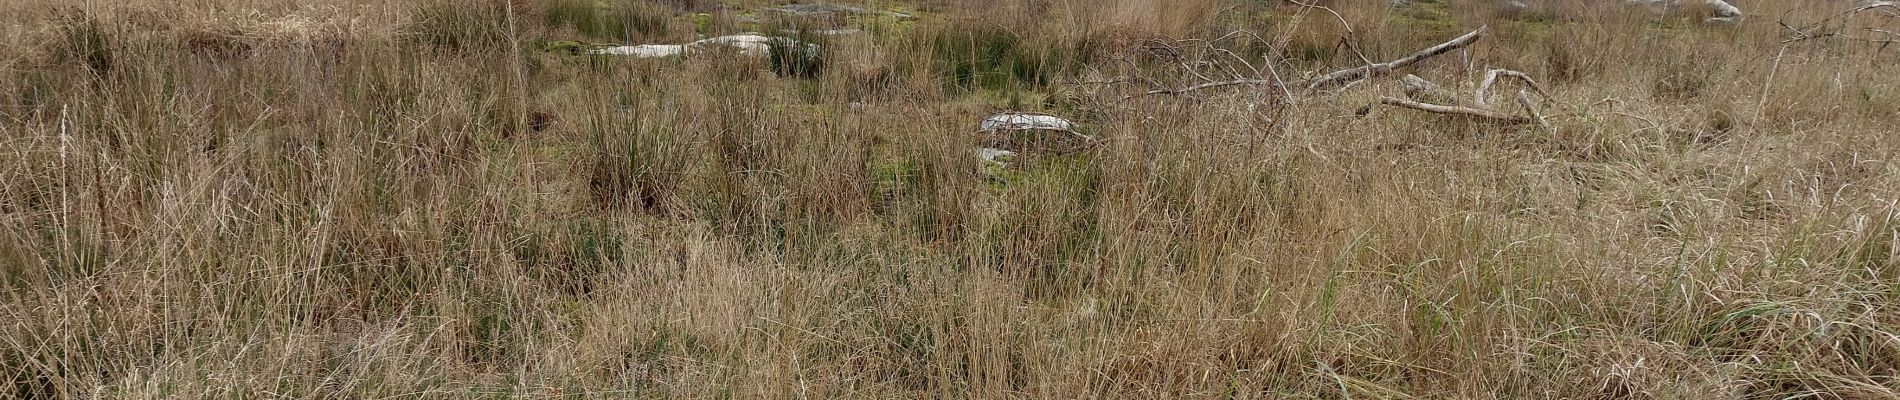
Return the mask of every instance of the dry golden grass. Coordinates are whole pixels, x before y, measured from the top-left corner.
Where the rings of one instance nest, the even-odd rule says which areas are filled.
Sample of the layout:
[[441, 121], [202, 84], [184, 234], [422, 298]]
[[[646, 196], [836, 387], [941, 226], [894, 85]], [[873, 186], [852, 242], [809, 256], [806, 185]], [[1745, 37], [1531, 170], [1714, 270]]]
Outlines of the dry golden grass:
[[[793, 61], [714, 54], [662, 60], [591, 58], [561, 52], [557, 42], [686, 37], [791, 26], [756, 11], [770, 1], [649, 1], [622, 8], [572, 8], [573, 2], [516, 2], [513, 32], [502, 2], [207, 0], [177, 3], [4, 0], [0, 27], [0, 267], [0, 398], [919, 398], [1900, 398], [1900, 135], [1900, 54], [1874, 44], [1827, 39], [1785, 44], [1776, 17], [1811, 22], [1847, 6], [1834, 1], [1735, 1], [1753, 16], [1732, 28], [1573, 0], [1501, 16], [1478, 1], [1322, 1], [1341, 15], [1276, 1], [863, 1], [918, 14], [916, 22], [867, 17], [817, 23], [864, 28], [864, 34], [826, 39], [821, 71], [801, 78]], [[1125, 96], [1189, 84], [1269, 65], [1290, 80], [1344, 68], [1401, 55], [1485, 24], [1494, 30], [1474, 46], [1406, 70], [1466, 94], [1487, 67], [1522, 70], [1552, 86], [1552, 130], [1482, 124], [1368, 104], [1400, 90], [1391, 76], [1286, 103], [1279, 91], [1240, 86], [1180, 96]], [[1066, 115], [1108, 142], [1083, 155], [1031, 157], [987, 181], [972, 153], [976, 120], [1003, 108]], [[548, 12], [601, 12], [592, 33]]]

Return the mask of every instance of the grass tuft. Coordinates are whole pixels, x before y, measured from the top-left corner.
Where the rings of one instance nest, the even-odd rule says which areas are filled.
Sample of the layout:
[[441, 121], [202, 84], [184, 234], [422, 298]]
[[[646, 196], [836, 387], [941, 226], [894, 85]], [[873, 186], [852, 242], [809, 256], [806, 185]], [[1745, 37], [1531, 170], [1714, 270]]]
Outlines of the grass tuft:
[[[784, 20], [758, 1], [315, 1], [72, 2], [13, 0], [1, 17], [0, 81], [0, 398], [786, 398], [1900, 398], [1900, 142], [1893, 141], [1900, 95], [1892, 49], [1838, 38], [1788, 42], [1784, 22], [1839, 12], [1831, 1], [1745, 2], [1752, 19], [1727, 27], [1614, 3], [1543, 2], [1524, 13], [1497, 13], [1489, 0], [1331, 1], [1224, 1], [990, 2], [959, 0], [838, 2], [885, 13]], [[1548, 85], [1547, 128], [1478, 123], [1377, 105], [1378, 97], [1400, 95], [1395, 76], [1415, 74], [1459, 94], [1490, 68], [1519, 70]], [[1379, 77], [1314, 93], [1255, 85], [1220, 86], [1174, 96], [1145, 92], [1238, 78], [1297, 80], [1401, 56], [1482, 24], [1494, 29], [1474, 45]], [[582, 53], [607, 44], [672, 43], [747, 30], [810, 44], [643, 59]], [[1043, 112], [1068, 119], [1098, 143], [1049, 132], [977, 133], [978, 121], [998, 111]], [[976, 147], [1020, 149], [1005, 167], [979, 161]], [[1494, 88], [1491, 108], [1516, 113], [1510, 80]], [[797, 22], [817, 23], [830, 32], [780, 30]]]

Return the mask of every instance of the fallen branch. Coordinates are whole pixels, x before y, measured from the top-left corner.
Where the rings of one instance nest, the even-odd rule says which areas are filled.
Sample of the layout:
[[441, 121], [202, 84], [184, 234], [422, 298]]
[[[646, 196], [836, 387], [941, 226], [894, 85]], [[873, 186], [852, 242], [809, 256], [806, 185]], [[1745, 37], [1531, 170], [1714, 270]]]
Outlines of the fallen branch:
[[1546, 119], [1531, 99], [1527, 91], [1520, 89], [1517, 93], [1516, 98], [1518, 102], [1526, 111], [1532, 121], [1547, 131], [1553, 130]]
[[1446, 42], [1388, 62], [1371, 64], [1332, 72], [1310, 80], [1295, 82], [1284, 82], [1277, 79], [1239, 79], [1203, 83], [1176, 89], [1158, 89], [1124, 97], [1124, 100], [1150, 95], [1180, 95], [1207, 89], [1241, 85], [1256, 86], [1266, 86], [1284, 91], [1290, 101], [1293, 96], [1286, 88], [1290, 86], [1300, 85], [1305, 87], [1304, 92], [1308, 94], [1323, 88], [1347, 85], [1360, 80], [1381, 76], [1432, 57], [1465, 47], [1476, 41], [1488, 30], [1488, 26], [1482, 26], [1475, 30]]
[[[1785, 44], [1824, 38], [1843, 37], [1850, 40], [1865, 41], [1879, 43], [1892, 41], [1872, 38], [1857, 37], [1846, 33], [1853, 19], [1864, 12], [1874, 12], [1888, 17], [1887, 24], [1895, 17], [1900, 17], [1900, 4], [1893, 1], [1868, 1], [1859, 6], [1833, 14], [1799, 27], [1793, 26], [1784, 21], [1776, 21], [1779, 25], [1789, 32], [1780, 43]], [[1877, 28], [1864, 28], [1871, 31], [1882, 32]]]
[[1545, 99], [1549, 99], [1553, 97], [1535, 81], [1526, 74], [1518, 71], [1503, 69], [1492, 69], [1487, 72], [1475, 92], [1474, 105], [1478, 107], [1488, 107], [1486, 93], [1499, 77], [1508, 77], [1520, 80], [1527, 86], [1534, 90]]
[[1400, 79], [1402, 91], [1408, 99], [1430, 104], [1441, 104], [1458, 105], [1459, 96], [1449, 91], [1442, 89], [1434, 83], [1412, 74], [1408, 74]]
[[1407, 96], [1416, 99], [1418, 95], [1426, 92], [1438, 90], [1436, 84], [1415, 75], [1407, 74], [1401, 78], [1402, 89]]
[[1274, 88], [1278, 89], [1282, 93], [1287, 104], [1292, 105], [1296, 103], [1295, 98], [1282, 79], [1270, 59], [1265, 65], [1272, 79]]
[[1426, 59], [1468, 46], [1479, 38], [1488, 30], [1488, 26], [1481, 26], [1480, 28], [1446, 42], [1388, 62], [1368, 65], [1333, 72], [1307, 81], [1306, 90], [1310, 92], [1329, 86], [1338, 85], [1351, 81], [1375, 77], [1387, 74], [1396, 69], [1402, 68]]
[[1273, 80], [1267, 79], [1239, 79], [1237, 80], [1210, 82], [1177, 89], [1165, 89], [1151, 90], [1142, 94], [1125, 97], [1124, 100], [1145, 95], [1155, 95], [1159, 94], [1174, 95], [1184, 94], [1205, 89], [1229, 86], [1242, 85], [1273, 85], [1277, 86]]
[[1388, 105], [1403, 107], [1426, 112], [1490, 120], [1510, 124], [1521, 124], [1533, 122], [1528, 118], [1512, 114], [1489, 110], [1469, 107], [1440, 105], [1424, 103], [1403, 99], [1381, 96], [1380, 103]]

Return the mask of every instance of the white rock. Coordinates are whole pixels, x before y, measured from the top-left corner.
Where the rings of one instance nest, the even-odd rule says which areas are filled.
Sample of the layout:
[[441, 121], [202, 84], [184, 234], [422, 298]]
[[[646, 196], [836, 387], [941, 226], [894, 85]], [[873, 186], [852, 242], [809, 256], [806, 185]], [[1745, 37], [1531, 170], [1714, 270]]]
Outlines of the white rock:
[[1686, 2], [1702, 2], [1710, 11], [1711, 17], [1704, 20], [1704, 22], [1715, 24], [1735, 24], [1741, 22], [1744, 18], [1744, 13], [1737, 7], [1723, 0], [1624, 0], [1628, 4], [1648, 6], [1666, 12], [1679, 8]]
[[986, 162], [1001, 163], [1005, 161], [1000, 159], [1008, 157], [1015, 157], [1017, 154], [1011, 151], [992, 148], [983, 147], [977, 149], [976, 153], [979, 158]]
[[840, 29], [831, 29], [803, 31], [795, 29], [783, 29], [778, 32], [788, 35], [798, 35], [805, 34], [825, 36], [829, 36], [848, 35], [862, 33], [862, 30], [855, 28], [844, 28]]
[[1438, 86], [1434, 83], [1412, 74], [1407, 74], [1401, 78], [1402, 90], [1409, 95], [1437, 90]]
[[769, 51], [773, 38], [755, 34], [738, 34], [709, 38], [691, 42], [687, 46], [697, 49], [705, 49], [714, 46], [723, 46], [735, 49], [745, 55], [763, 55]]
[[1044, 114], [1020, 113], [998, 113], [988, 117], [982, 121], [979, 127], [979, 132], [992, 132], [1002, 130], [1044, 130], [1071, 131], [1074, 127], [1074, 123], [1062, 118]]
[[636, 45], [634, 46], [619, 46], [590, 50], [588, 54], [609, 55], [617, 55], [632, 56], [642, 58], [669, 57], [683, 54], [686, 46], [680, 45]]
[[735, 50], [742, 54], [753, 56], [762, 56], [768, 53], [774, 43], [805, 47], [807, 51], [816, 50], [816, 45], [798, 42], [792, 39], [767, 36], [750, 33], [739, 34], [707, 38], [680, 45], [653, 44], [629, 46], [620, 46], [591, 50], [588, 54], [607, 55], [621, 55], [645, 58], [678, 56], [692, 51], [714, 50], [723, 48]]
[[1743, 18], [1743, 12], [1737, 7], [1723, 0], [1704, 0], [1704, 2], [1711, 10], [1713, 16], [1705, 21], [1707, 22], [1734, 23], [1740, 22]]

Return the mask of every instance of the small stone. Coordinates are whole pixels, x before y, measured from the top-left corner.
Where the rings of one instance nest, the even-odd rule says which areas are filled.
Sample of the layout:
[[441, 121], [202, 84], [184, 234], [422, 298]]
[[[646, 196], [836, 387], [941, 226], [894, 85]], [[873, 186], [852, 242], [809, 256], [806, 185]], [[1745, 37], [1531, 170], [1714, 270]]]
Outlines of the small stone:
[[986, 162], [1001, 163], [1005, 163], [1016, 156], [1015, 152], [1006, 150], [983, 147], [977, 149], [977, 154], [980, 159]]
[[1709, 10], [1709, 18], [1703, 19], [1705, 23], [1724, 25], [1731, 25], [1739, 23], [1745, 18], [1744, 13], [1737, 7], [1723, 0], [1625, 0], [1626, 4], [1647, 6], [1663, 12], [1672, 12], [1682, 7], [1684, 2], [1700, 2]]
[[[1065, 119], [1051, 115], [1014, 112], [992, 114], [979, 124], [978, 133], [985, 134], [979, 147], [989, 150], [1009, 152], [1064, 154], [1075, 152], [1097, 143], [1095, 138], [1074, 131], [1075, 124]], [[980, 150], [978, 155], [993, 154], [1002, 154]]]
[[620, 55], [647, 58], [667, 57], [680, 55], [685, 52], [685, 46], [681, 45], [636, 45], [632, 46], [619, 46], [590, 50], [588, 54], [603, 55]]

